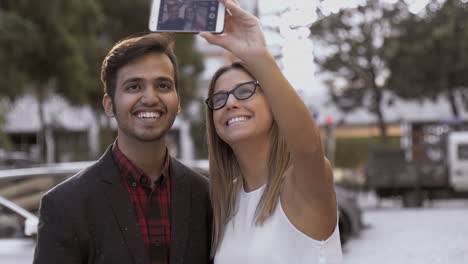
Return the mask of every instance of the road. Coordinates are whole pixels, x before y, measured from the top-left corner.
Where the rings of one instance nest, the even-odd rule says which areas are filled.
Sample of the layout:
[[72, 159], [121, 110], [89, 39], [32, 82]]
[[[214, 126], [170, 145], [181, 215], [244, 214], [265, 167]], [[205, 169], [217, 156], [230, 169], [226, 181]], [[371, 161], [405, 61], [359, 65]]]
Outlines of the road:
[[[468, 259], [468, 200], [437, 201], [430, 205], [420, 209], [402, 209], [399, 201], [386, 200], [378, 207], [372, 202], [364, 201], [363, 206], [364, 211], [363, 220], [368, 227], [356, 238], [350, 240], [344, 248], [344, 264], [392, 264], [396, 263], [413, 264], [466, 264]], [[24, 240], [4, 241], [0, 240], [0, 264], [31, 264], [35, 243], [31, 240]]]
[[399, 201], [385, 201], [380, 207], [372, 206], [364, 206], [363, 222], [369, 226], [361, 233], [359, 237], [350, 241], [343, 249], [344, 264], [373, 264], [377, 263], [382, 264], [392, 263], [419, 264], [427, 263], [434, 264], [466, 264], [468, 260], [468, 200], [453, 200], [449, 201], [437, 201], [420, 209], [403, 209]]
[[0, 239], [0, 264], [31, 264], [33, 257], [35, 244], [33, 239]]

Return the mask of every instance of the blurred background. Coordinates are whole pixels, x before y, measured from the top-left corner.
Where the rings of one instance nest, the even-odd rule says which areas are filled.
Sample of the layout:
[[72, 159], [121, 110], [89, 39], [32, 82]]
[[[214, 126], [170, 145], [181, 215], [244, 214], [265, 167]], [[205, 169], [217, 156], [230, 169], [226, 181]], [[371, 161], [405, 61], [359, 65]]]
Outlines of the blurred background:
[[[320, 126], [325, 153], [334, 166], [345, 263], [464, 263], [468, 258], [468, 249], [464, 246], [468, 236], [468, 98], [468, 2], [463, 0], [238, 0], [243, 7], [256, 15], [262, 23], [269, 48], [286, 76], [297, 90]], [[34, 229], [40, 197], [49, 189], [97, 159], [116, 137], [116, 123], [105, 116], [101, 104], [103, 89], [99, 78], [101, 61], [115, 42], [125, 37], [147, 31], [150, 0], [48, 0], [42, 1], [0, 0], [0, 199], [0, 263], [31, 263], [34, 246]], [[176, 35], [176, 47], [181, 73], [180, 85], [182, 110], [168, 136], [170, 152], [188, 165], [203, 172], [207, 171], [207, 154], [204, 125], [204, 103], [210, 78], [216, 69], [234, 60], [232, 55], [207, 43], [195, 34]]]

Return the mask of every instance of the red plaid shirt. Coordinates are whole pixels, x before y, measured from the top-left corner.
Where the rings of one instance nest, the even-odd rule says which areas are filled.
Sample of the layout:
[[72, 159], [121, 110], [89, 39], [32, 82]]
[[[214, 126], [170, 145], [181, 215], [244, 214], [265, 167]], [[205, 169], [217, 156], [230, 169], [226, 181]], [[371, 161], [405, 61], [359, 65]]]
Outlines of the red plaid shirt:
[[170, 157], [166, 150], [166, 155], [162, 172], [160, 177], [152, 184], [149, 177], [132, 163], [120, 150], [116, 141], [113, 147], [113, 154], [121, 173], [122, 181], [129, 195], [130, 200], [134, 206], [140, 229], [147, 249], [151, 264], [169, 264], [170, 232], [170, 188], [169, 165]]

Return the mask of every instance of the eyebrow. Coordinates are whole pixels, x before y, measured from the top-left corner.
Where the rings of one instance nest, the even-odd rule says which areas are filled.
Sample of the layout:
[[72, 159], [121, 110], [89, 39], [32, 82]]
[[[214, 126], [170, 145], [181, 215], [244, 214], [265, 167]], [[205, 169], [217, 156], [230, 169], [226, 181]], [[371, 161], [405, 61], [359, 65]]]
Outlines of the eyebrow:
[[[145, 81], [145, 79], [140, 77], [134, 77], [132, 78], [126, 79], [123, 83], [122, 81], [122, 85], [124, 85], [128, 83], [141, 82]], [[166, 77], [159, 77], [151, 80], [153, 81], [155, 80], [160, 82], [165, 81], [173, 83], [175, 82], [170, 78]]]
[[232, 88], [227, 90], [223, 89], [219, 89], [218, 91], [213, 90], [213, 95], [219, 93], [225, 93], [233, 90], [244, 84], [256, 81], [257, 80], [253, 80], [253, 81], [242, 82], [238, 83]]

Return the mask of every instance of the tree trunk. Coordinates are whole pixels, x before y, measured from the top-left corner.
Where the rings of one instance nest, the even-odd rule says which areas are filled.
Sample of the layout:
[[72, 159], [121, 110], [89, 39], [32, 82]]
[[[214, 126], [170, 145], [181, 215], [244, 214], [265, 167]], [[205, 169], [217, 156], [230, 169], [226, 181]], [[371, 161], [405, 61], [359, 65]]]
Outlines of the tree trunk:
[[378, 125], [380, 133], [382, 143], [386, 146], [389, 142], [387, 132], [387, 127], [386, 123], [384, 119], [383, 113], [381, 108], [380, 106], [377, 108], [376, 115], [378, 119]]
[[101, 136], [102, 126], [100, 120], [101, 111], [95, 110], [97, 109], [92, 108], [91, 110], [93, 114], [95, 125], [94, 123], [93, 127], [89, 129], [88, 134], [88, 139], [90, 146], [90, 151], [89, 156], [90, 154], [91, 159], [95, 159], [99, 157], [101, 153]]
[[450, 103], [452, 112], [455, 119], [458, 119], [459, 117], [459, 112], [456, 100], [454, 93], [454, 89], [449, 89], [448, 94], [447, 96]]
[[38, 139], [40, 151], [40, 155], [41, 155], [40, 159], [42, 162], [51, 163], [55, 162], [55, 148], [53, 136], [53, 132], [50, 127], [47, 123], [45, 119], [45, 114], [44, 110], [47, 90], [48, 85], [47, 83], [40, 86], [36, 94], [38, 103], [39, 125]]
[[373, 111], [377, 118], [378, 126], [379, 128], [381, 141], [384, 146], [388, 145], [389, 142], [387, 132], [387, 128], [381, 104], [382, 100], [382, 92], [374, 82], [373, 86], [374, 98], [373, 107], [374, 107]]
[[42, 162], [46, 162], [47, 153], [46, 153], [45, 132], [45, 119], [43, 105], [43, 96], [40, 88], [37, 94], [36, 94], [38, 106], [39, 127], [38, 133], [37, 136], [40, 156], [39, 159]]

